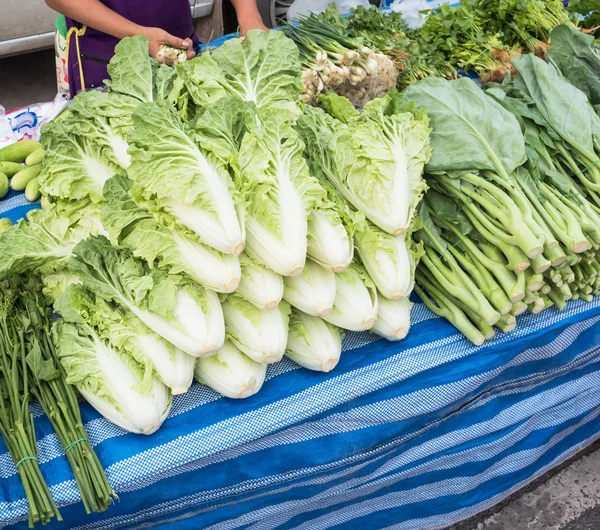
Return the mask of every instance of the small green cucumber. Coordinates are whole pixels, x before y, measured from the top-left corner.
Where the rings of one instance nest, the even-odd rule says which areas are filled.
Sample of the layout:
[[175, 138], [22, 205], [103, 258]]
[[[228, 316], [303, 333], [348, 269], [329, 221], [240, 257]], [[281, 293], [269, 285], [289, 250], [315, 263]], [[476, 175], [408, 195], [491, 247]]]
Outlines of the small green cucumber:
[[27, 199], [31, 202], [35, 202], [40, 198], [41, 194], [40, 189], [40, 185], [37, 177], [31, 180], [30, 180], [25, 189], [25, 195]]
[[10, 178], [23, 169], [25, 169], [23, 165], [18, 163], [5, 161], [0, 161], [0, 171]]
[[24, 163], [28, 166], [33, 166], [41, 163], [44, 157], [44, 150], [41, 148], [34, 150], [26, 159]]
[[46, 210], [46, 209], [50, 208], [51, 204], [51, 203], [48, 196], [47, 195], [43, 195], [41, 198], [40, 202], [42, 209]]
[[4, 173], [0, 172], [0, 199], [6, 196], [8, 192], [9, 188], [9, 183], [8, 178]]
[[13, 226], [13, 225], [12, 221], [8, 218], [3, 218], [1, 219], [0, 220], [0, 233], [5, 231], [9, 228]]
[[38, 177], [42, 170], [42, 166], [43, 165], [39, 164], [35, 166], [30, 166], [25, 168], [15, 175], [13, 177], [11, 181], [11, 186], [13, 190], [18, 191], [23, 191], [31, 180]]
[[18, 142], [8, 145], [0, 149], [0, 161], [24, 162], [30, 154], [41, 147], [40, 143], [34, 140], [23, 140]]

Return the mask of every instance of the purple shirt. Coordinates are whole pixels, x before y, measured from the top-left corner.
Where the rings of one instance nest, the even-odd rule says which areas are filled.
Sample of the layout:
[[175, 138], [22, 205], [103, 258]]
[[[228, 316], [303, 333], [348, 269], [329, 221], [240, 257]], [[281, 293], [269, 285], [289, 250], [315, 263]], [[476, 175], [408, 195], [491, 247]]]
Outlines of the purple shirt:
[[[194, 33], [194, 29], [189, 0], [99, 0], [106, 6], [131, 21], [146, 27], [159, 27], [171, 34], [183, 39], [190, 38], [194, 41], [194, 45], [198, 44], [198, 39]], [[114, 53], [115, 47], [119, 39], [91, 28], [87, 27], [84, 35], [78, 38], [80, 56], [78, 56], [75, 35], [71, 34], [69, 41], [68, 74], [71, 98], [82, 90], [79, 63], [81, 61], [86, 89], [96, 87], [102, 84], [103, 80], [108, 79], [107, 66]], [[66, 18], [68, 30], [74, 27], [80, 28], [81, 24], [71, 19]]]

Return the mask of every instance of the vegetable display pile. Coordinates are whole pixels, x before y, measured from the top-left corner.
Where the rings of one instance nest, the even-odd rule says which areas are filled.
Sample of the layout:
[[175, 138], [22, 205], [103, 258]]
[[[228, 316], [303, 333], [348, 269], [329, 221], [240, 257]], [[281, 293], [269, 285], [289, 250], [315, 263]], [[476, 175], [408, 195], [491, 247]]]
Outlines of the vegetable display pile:
[[[343, 333], [369, 331], [389, 340], [402, 340], [409, 331], [412, 289], [432, 312], [448, 320], [476, 345], [515, 328], [520, 314], [564, 307], [570, 299], [590, 300], [600, 293], [600, 163], [600, 58], [592, 35], [581, 32], [558, 3], [532, 0], [483, 0], [431, 13], [421, 31], [406, 30], [400, 15], [359, 8], [343, 20], [334, 9], [302, 19], [299, 26], [266, 33], [255, 31], [190, 60], [175, 57], [173, 69], [150, 58], [144, 37], [122, 39], [109, 66], [108, 91], [78, 94], [64, 115], [43, 127], [41, 145], [23, 142], [0, 151], [0, 170], [22, 186], [20, 174], [34, 169], [43, 207], [0, 232], [0, 427], [28, 494], [30, 524], [60, 516], [37, 465], [34, 430], [28, 408], [29, 397], [37, 398], [50, 418], [73, 469], [87, 511], [103, 511], [114, 496], [82, 428], [74, 388], [107, 419], [131, 433], [155, 433], [169, 414], [173, 396], [187, 391], [194, 379], [229, 398], [248, 398], [264, 385], [268, 366], [286, 357], [307, 370], [331, 372], [341, 359]], [[458, 68], [484, 73], [485, 91], [468, 78], [456, 78]], [[61, 317], [50, 325], [52, 310]]]
[[45, 155], [39, 180], [45, 206], [1, 235], [0, 278], [18, 274], [39, 278], [40, 289], [61, 318], [52, 325], [55, 351], [67, 380], [106, 418], [130, 432], [149, 434], [158, 429], [170, 411], [172, 396], [187, 391], [194, 377], [227, 397], [245, 398], [259, 391], [265, 379], [267, 365], [287, 357], [307, 369], [329, 372], [339, 362], [343, 332], [370, 330], [393, 341], [407, 335], [416, 266], [424, 248], [411, 237], [418, 224], [417, 210], [426, 188], [422, 171], [431, 156], [429, 120], [424, 112], [405, 102], [396, 90], [370, 102], [359, 113], [346, 98], [332, 94], [322, 98], [330, 112], [302, 105], [302, 68], [298, 46], [282, 33], [257, 31], [173, 68], [158, 65], [148, 56], [146, 39], [137, 37], [121, 41], [110, 64], [109, 92], [86, 92], [75, 98], [66, 115], [44, 127], [41, 139]]

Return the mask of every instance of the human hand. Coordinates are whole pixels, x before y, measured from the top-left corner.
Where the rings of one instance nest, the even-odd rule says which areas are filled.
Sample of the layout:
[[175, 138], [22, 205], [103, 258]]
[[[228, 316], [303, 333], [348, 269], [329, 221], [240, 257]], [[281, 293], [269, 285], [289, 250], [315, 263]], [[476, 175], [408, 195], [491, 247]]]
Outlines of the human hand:
[[246, 36], [247, 32], [254, 29], [258, 29], [267, 32], [270, 30], [264, 25], [262, 18], [257, 13], [257, 16], [248, 17], [240, 18], [239, 20], [240, 32], [241, 36]]
[[144, 28], [142, 34], [148, 38], [149, 42], [149, 54], [154, 58], [158, 60], [159, 58], [159, 51], [164, 44], [172, 47], [186, 50], [187, 59], [190, 59], [195, 56], [191, 39], [181, 39], [170, 34], [160, 28]]

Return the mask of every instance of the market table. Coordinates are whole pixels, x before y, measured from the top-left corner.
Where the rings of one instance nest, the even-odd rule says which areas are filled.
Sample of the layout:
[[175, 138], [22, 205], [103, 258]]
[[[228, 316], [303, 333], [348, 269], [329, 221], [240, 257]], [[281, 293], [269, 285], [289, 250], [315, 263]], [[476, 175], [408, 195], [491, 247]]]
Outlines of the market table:
[[[452, 327], [417, 302], [412, 315], [413, 327], [406, 340], [394, 344], [367, 334], [347, 334], [341, 364], [330, 374], [312, 373], [286, 361], [270, 367], [262, 392], [240, 402], [224, 398], [196, 383], [189, 392], [176, 398], [169, 418], [158, 432], [148, 437], [129, 434], [100, 417], [88, 404], [82, 406], [86, 429], [119, 499], [106, 513], [85, 516], [69, 466], [47, 419], [34, 404], [41, 467], [66, 522], [48, 525], [55, 528], [224, 528], [440, 528], [489, 507], [595, 440], [600, 432], [600, 347], [600, 299], [591, 303], [573, 302], [562, 312], [553, 310], [521, 317], [516, 331], [496, 338], [478, 349], [466, 341]], [[0, 451], [0, 517], [2, 526], [25, 527], [26, 501], [14, 464], [2, 444]]]
[[[392, 344], [367, 333], [346, 335], [343, 356], [337, 368], [330, 374], [308, 372], [287, 360], [270, 367], [262, 392], [243, 401], [229, 400], [196, 383], [188, 393], [176, 397], [168, 420], [158, 432], [148, 437], [129, 434], [105, 420], [86, 404], [81, 407], [91, 441], [120, 499], [103, 514], [85, 515], [69, 466], [52, 428], [36, 403], [33, 407], [38, 437], [40, 466], [65, 519], [46, 528], [142, 528], [153, 527], [185, 529], [282, 528], [407, 529], [442, 528], [488, 508], [594, 441], [600, 434], [600, 347], [600, 299], [592, 302], [570, 302], [562, 313], [552, 309], [538, 315], [522, 315], [517, 330], [476, 348], [462, 338], [454, 328], [417, 303], [412, 314], [412, 330], [405, 340]], [[0, 440], [0, 527], [26, 528], [26, 500], [16, 469]], [[0, 201], [0, 216], [18, 220], [32, 207], [20, 193]]]

